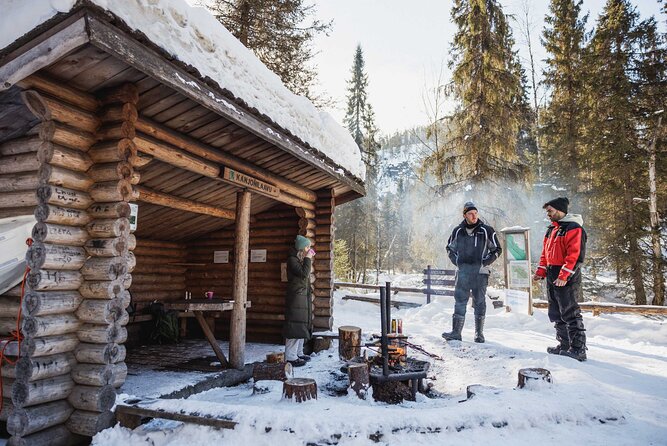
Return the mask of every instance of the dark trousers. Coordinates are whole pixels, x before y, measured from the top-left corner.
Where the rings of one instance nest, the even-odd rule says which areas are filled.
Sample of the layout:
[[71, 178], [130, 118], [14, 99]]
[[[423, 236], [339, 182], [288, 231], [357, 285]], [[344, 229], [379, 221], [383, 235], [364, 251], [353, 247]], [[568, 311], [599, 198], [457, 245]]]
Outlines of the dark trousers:
[[564, 345], [570, 345], [575, 348], [580, 348], [586, 344], [586, 335], [580, 308], [577, 302], [577, 297], [581, 284], [581, 274], [579, 269], [575, 274], [571, 275], [566, 285], [559, 287], [554, 285], [555, 280], [557, 279], [561, 268], [560, 266], [547, 266], [547, 275], [548, 313], [549, 318], [554, 324], [556, 331], [557, 339]]
[[480, 265], [461, 265], [458, 269], [456, 277], [455, 292], [454, 291], [455, 302], [454, 315], [465, 316], [468, 299], [472, 292], [474, 312], [475, 316], [485, 316], [486, 310], [486, 298], [485, 298], [489, 275], [479, 273]]

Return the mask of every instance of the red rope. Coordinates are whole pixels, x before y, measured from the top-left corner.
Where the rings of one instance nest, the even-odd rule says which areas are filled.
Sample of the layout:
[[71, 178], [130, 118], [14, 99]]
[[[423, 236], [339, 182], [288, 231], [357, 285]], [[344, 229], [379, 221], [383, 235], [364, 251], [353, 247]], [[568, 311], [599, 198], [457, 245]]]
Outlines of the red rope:
[[[0, 413], [3, 409], [3, 383], [2, 368], [3, 362], [14, 366], [20, 357], [22, 336], [20, 329], [20, 326], [22, 314], [22, 304], [25, 292], [25, 285], [27, 276], [31, 269], [27, 266], [21, 284], [21, 291], [18, 312], [16, 320], [16, 330], [11, 332], [11, 337], [4, 339], [5, 343], [0, 352]], [[5, 355], [5, 350], [13, 340], [17, 342], [17, 357], [13, 360], [6, 356]], [[25, 243], [30, 247], [33, 243], [32, 239], [28, 238]]]

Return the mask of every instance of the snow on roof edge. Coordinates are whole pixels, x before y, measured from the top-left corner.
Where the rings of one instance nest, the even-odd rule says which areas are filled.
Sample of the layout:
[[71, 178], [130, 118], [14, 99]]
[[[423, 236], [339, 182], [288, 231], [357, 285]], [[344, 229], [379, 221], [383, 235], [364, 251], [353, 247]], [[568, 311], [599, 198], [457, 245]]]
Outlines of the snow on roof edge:
[[0, 29], [4, 30], [0, 38], [0, 51], [61, 13], [70, 13], [76, 6], [88, 4], [99, 7], [121, 20], [130, 29], [141, 33], [154, 45], [172, 56], [179, 62], [196, 69], [202, 78], [210, 80], [251, 109], [256, 110], [259, 115], [268, 117], [271, 122], [307, 147], [319, 152], [340, 167], [335, 171], [344, 175], [349, 174], [363, 182], [365, 178], [365, 167], [358, 147], [345, 128], [339, 125], [329, 113], [317, 110], [307, 98], [296, 95], [287, 89], [276, 75], [267, 68], [204, 8], [191, 7], [183, 0], [0, 0], [8, 6], [9, 13], [0, 18]]

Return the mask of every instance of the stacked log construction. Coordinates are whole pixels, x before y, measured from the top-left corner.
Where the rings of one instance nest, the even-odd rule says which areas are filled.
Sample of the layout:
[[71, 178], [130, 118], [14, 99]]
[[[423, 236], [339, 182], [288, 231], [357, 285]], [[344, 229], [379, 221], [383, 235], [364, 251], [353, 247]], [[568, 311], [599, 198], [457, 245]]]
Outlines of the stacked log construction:
[[[37, 157], [37, 153], [43, 141], [40, 135], [40, 129], [44, 126], [43, 122], [39, 122], [23, 136], [6, 140], [0, 143], [0, 218], [23, 216], [33, 215], [38, 202], [35, 192], [40, 185], [39, 176], [40, 163]], [[22, 320], [17, 321], [21, 304], [21, 287], [20, 285], [0, 295], [0, 330], [3, 338], [7, 338], [11, 333], [19, 328]], [[11, 398], [11, 389], [16, 375], [15, 366], [3, 361], [2, 366], [2, 387], [8, 391], [3, 392], [2, 408], [0, 410], [0, 420], [6, 422], [9, 416], [14, 410]], [[19, 345], [14, 341], [2, 340], [0, 344], [0, 348], [5, 348], [4, 353], [10, 361], [15, 362], [19, 353]], [[21, 349], [25, 356], [27, 342], [32, 342], [33, 338], [22, 344]], [[24, 103], [22, 112], [29, 117], [30, 113]]]
[[[314, 263], [314, 271], [313, 312], [314, 316], [313, 321], [314, 331], [322, 331], [331, 330], [333, 326], [333, 245], [334, 240], [333, 227], [334, 198], [330, 190], [322, 190], [317, 193], [316, 211], [313, 217], [315, 224], [314, 232], [316, 256]], [[309, 215], [306, 210], [302, 210], [304, 217]]]
[[[251, 307], [247, 309], [247, 336], [250, 341], [282, 342], [282, 338], [287, 282], [282, 280], [282, 269], [286, 267], [287, 256], [296, 236], [299, 232], [299, 217], [293, 207], [281, 206], [266, 212], [255, 215], [250, 225], [250, 250], [266, 250], [266, 262], [248, 262], [248, 299], [251, 303]], [[204, 296], [205, 291], [213, 291], [216, 299], [230, 299], [232, 295], [233, 276], [234, 228], [230, 227], [210, 234], [190, 243], [188, 249], [188, 261], [202, 266], [190, 266], [187, 273], [187, 288], [191, 291], [193, 296]], [[229, 336], [228, 314], [225, 313], [216, 326], [216, 335], [224, 339]], [[224, 256], [224, 250], [229, 253], [228, 263], [214, 263], [215, 251]]]
[[137, 311], [154, 301], [166, 301], [183, 300], [186, 288], [185, 270], [186, 252], [184, 243], [144, 239], [139, 238], [134, 252], [136, 259], [136, 265], [132, 278], [132, 283], [130, 290], [133, 301], [137, 303]]
[[[83, 270], [87, 261], [86, 243], [89, 239], [87, 226], [91, 221], [89, 208], [94, 201], [89, 192], [93, 182], [86, 173], [93, 163], [88, 152], [94, 140], [99, 121], [96, 116], [97, 101], [74, 95], [67, 88], [57, 89], [36, 79], [25, 81], [22, 97], [27, 106], [42, 122], [21, 143], [12, 145], [14, 151], [26, 150], [23, 160], [14, 160], [32, 170], [37, 165], [37, 182], [32, 193], [35, 201], [16, 201], [35, 206], [34, 213], [37, 221], [32, 232], [33, 243], [26, 256], [30, 272], [26, 278], [27, 286], [22, 302], [22, 318], [20, 326], [23, 337], [21, 344], [10, 342], [4, 353], [21, 356], [14, 369], [3, 370], [3, 386], [11, 396], [12, 410], [8, 412], [7, 429], [12, 436], [8, 444], [36, 444], [48, 438], [48, 444], [67, 444], [70, 439], [70, 430], [64, 426], [74, 411], [68, 398], [76, 385], [71, 376], [76, 364], [75, 352], [79, 344], [77, 333], [83, 324], [76, 314], [84, 300], [78, 289], [84, 283]], [[34, 184], [24, 171], [13, 183], [21, 187]], [[19, 296], [21, 291], [12, 291]]]
[[84, 279], [79, 289], [83, 299], [76, 313], [81, 325], [77, 333], [80, 342], [75, 352], [76, 362], [71, 374], [75, 385], [67, 399], [75, 409], [65, 425], [71, 432], [89, 437], [110, 426], [113, 421], [111, 410], [115, 402], [116, 389], [124, 383], [127, 372], [124, 343], [127, 338], [127, 325], [129, 318], [126, 309], [130, 302], [129, 286], [132, 280], [131, 273], [136, 263], [132, 250], [136, 244], [134, 236], [130, 234], [130, 201], [133, 197], [132, 183], [138, 179], [132, 164], [136, 156], [133, 131], [137, 116], [136, 104], [138, 100], [137, 88], [128, 84], [99, 94], [99, 106], [95, 113], [100, 125], [96, 133], [96, 141], [87, 152], [90, 163], [87, 173], [90, 183], [88, 192], [93, 203], [88, 209], [90, 221], [85, 227], [86, 236], [83, 247], [88, 257], [80, 270]]

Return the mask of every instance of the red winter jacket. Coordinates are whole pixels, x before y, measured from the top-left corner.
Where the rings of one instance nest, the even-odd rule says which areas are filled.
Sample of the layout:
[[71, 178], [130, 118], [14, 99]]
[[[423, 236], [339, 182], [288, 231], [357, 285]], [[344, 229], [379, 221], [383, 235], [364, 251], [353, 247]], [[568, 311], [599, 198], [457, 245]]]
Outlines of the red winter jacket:
[[546, 277], [546, 266], [562, 266], [558, 279], [567, 280], [575, 272], [578, 265], [583, 262], [585, 254], [586, 234], [582, 226], [584, 221], [579, 214], [568, 214], [559, 221], [553, 223], [547, 230], [544, 240], [542, 253], [536, 274], [541, 277]]

